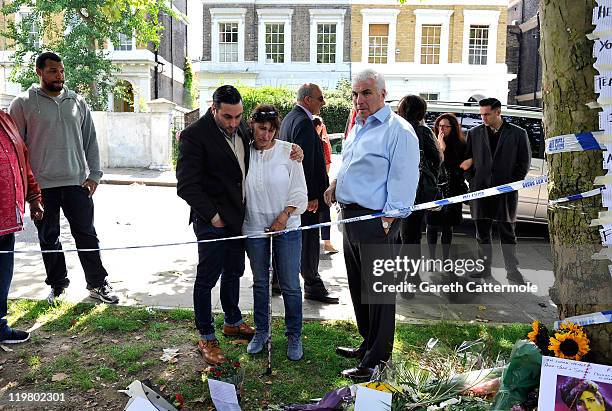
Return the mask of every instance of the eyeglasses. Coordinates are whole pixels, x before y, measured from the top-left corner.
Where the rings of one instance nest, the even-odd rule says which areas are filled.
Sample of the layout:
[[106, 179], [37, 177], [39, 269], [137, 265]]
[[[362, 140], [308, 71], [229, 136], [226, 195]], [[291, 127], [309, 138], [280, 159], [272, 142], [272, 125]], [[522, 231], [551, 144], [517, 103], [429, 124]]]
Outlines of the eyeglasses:
[[255, 112], [252, 117], [254, 118], [252, 119], [256, 121], [271, 120], [275, 119], [278, 117], [278, 113], [275, 111], [267, 111], [265, 112]]

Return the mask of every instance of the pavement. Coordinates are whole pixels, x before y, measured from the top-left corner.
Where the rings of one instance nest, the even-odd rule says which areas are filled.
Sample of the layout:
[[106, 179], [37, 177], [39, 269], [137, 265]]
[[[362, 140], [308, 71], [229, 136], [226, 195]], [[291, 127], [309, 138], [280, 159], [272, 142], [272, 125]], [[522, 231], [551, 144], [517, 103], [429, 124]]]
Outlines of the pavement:
[[[95, 196], [95, 223], [102, 247], [152, 246], [163, 243], [193, 242], [195, 237], [188, 223], [188, 206], [176, 196], [174, 171], [159, 171], [143, 169], [122, 168], [106, 170]], [[541, 226], [519, 226], [519, 258], [523, 275], [538, 286], [538, 292], [488, 295], [474, 295], [462, 304], [451, 304], [443, 293], [418, 293], [411, 299], [397, 298], [396, 320], [403, 322], [418, 323], [444, 320], [465, 323], [487, 323], [530, 322], [535, 319], [550, 323], [557, 319], [556, 308], [548, 296], [548, 289], [553, 283], [552, 264], [548, 244]], [[120, 304], [125, 305], [169, 308], [174, 307], [193, 308], [192, 294], [197, 260], [197, 250], [195, 244], [106, 251], [102, 252], [103, 261], [109, 273], [109, 280], [121, 299]], [[333, 255], [321, 253], [320, 273], [330, 290], [340, 295], [340, 305], [330, 305], [304, 300], [303, 311], [305, 319], [328, 320], [354, 320], [353, 309], [348, 288], [342, 250], [342, 235], [336, 225], [332, 229], [332, 242], [340, 252]], [[27, 218], [25, 231], [18, 233], [16, 240], [16, 250], [28, 252], [16, 254], [15, 270], [9, 298], [45, 299], [49, 287], [44, 283], [45, 273], [33, 223]], [[67, 299], [71, 301], [91, 301], [85, 289], [84, 275], [76, 253], [67, 253], [66, 258], [71, 284], [67, 291]], [[245, 312], [252, 311], [252, 276], [248, 261], [245, 256], [245, 273], [241, 281], [240, 306]], [[456, 242], [475, 245], [472, 223], [468, 221], [456, 231]], [[493, 276], [496, 284], [507, 284], [502, 256], [495, 254], [493, 265]], [[64, 249], [75, 248], [67, 222], [62, 215], [61, 226]], [[284, 311], [282, 297], [275, 296], [273, 300], [273, 314], [282, 315]], [[222, 312], [217, 285], [213, 294], [213, 307], [216, 312]], [[423, 279], [433, 278], [436, 273], [422, 273]], [[332, 221], [337, 219], [336, 211], [332, 209]]]

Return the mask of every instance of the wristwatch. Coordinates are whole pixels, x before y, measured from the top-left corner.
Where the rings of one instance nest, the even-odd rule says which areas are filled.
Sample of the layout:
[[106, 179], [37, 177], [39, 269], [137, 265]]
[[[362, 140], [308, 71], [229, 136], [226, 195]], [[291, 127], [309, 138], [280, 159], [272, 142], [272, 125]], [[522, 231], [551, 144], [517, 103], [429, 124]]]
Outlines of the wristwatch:
[[384, 221], [382, 221], [382, 226], [384, 230], [390, 229], [391, 225], [391, 223], [387, 221], [382, 220]]

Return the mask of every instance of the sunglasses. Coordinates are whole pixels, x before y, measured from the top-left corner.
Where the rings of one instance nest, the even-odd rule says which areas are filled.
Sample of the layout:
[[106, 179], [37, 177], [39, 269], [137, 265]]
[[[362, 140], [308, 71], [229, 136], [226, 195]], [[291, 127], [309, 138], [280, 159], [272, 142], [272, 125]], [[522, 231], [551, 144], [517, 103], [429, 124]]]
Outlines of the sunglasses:
[[276, 119], [278, 117], [278, 113], [275, 111], [269, 111], [265, 112], [257, 112], [253, 114], [253, 120], [257, 121], [270, 120]]

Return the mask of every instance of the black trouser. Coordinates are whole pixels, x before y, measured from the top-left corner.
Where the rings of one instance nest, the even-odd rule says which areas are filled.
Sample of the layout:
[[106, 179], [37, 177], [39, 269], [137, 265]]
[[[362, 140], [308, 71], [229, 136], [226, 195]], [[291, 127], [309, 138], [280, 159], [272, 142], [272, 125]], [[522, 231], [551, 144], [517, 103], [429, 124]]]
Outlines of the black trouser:
[[[304, 290], [305, 294], [318, 295], [326, 295], [328, 293], [318, 271], [320, 250], [320, 237], [318, 229], [302, 230], [301, 268], [301, 274], [304, 281]], [[318, 224], [320, 219], [319, 212], [314, 213], [307, 211], [301, 215], [301, 226]]]
[[[331, 217], [330, 208], [325, 206], [322, 211], [319, 212], [319, 222], [322, 223], [329, 222], [331, 221]], [[330, 240], [331, 238], [331, 228], [330, 226], [326, 226], [320, 228], [321, 239], [325, 241]]]
[[[94, 208], [93, 201], [88, 195], [88, 189], [80, 186], [64, 186], [55, 188], [41, 189], [42, 193], [44, 209], [44, 216], [42, 220], [34, 222], [37, 228], [41, 250], [61, 250], [62, 246], [59, 240], [60, 232], [60, 207], [69, 223], [71, 232], [77, 248], [82, 249], [99, 249], [99, 243], [94, 226]], [[47, 276], [45, 282], [54, 288], [66, 288], [69, 284], [64, 254], [60, 253], [42, 253]], [[94, 288], [103, 285], [108, 274], [102, 264], [99, 251], [79, 252], [78, 255], [85, 274], [87, 285]]]
[[[503, 255], [506, 272], [516, 271], [518, 266], [518, 261], [516, 255], [516, 246], [515, 223], [497, 221], [497, 224]], [[491, 268], [492, 254], [492, 219], [476, 219], [475, 222], [477, 243], [479, 244], [479, 258], [485, 258], [485, 270], [490, 272]]]
[[445, 260], [449, 258], [450, 251], [450, 247], [452, 242], [453, 232], [453, 226], [451, 225], [435, 226], [437, 225], [427, 225], [426, 232], [429, 249], [430, 258], [436, 258], [436, 253], [438, 237], [438, 232], [442, 231], [441, 232], [442, 255], [442, 259]]
[[[423, 221], [425, 210], [411, 212], [409, 216], [401, 220], [401, 226], [400, 231], [401, 243], [405, 245], [404, 250], [404, 254], [413, 260], [417, 260], [421, 258], [422, 221]], [[419, 272], [415, 272], [412, 276], [407, 274], [404, 279], [415, 284], [421, 283]]]
[[[356, 319], [358, 331], [364, 340], [359, 349], [364, 353], [360, 366], [373, 368], [381, 362], [387, 362], [392, 354], [395, 328], [395, 304], [368, 304], [362, 302], [362, 292], [367, 282], [362, 276], [362, 267], [372, 267], [371, 262], [365, 261], [366, 247], [374, 245], [389, 245], [389, 258], [393, 257], [393, 244], [397, 242], [400, 221], [396, 220], [386, 236], [380, 218], [343, 225], [343, 247], [348, 283]], [[375, 212], [371, 210], [354, 210], [342, 209], [342, 219], [355, 217]]]

